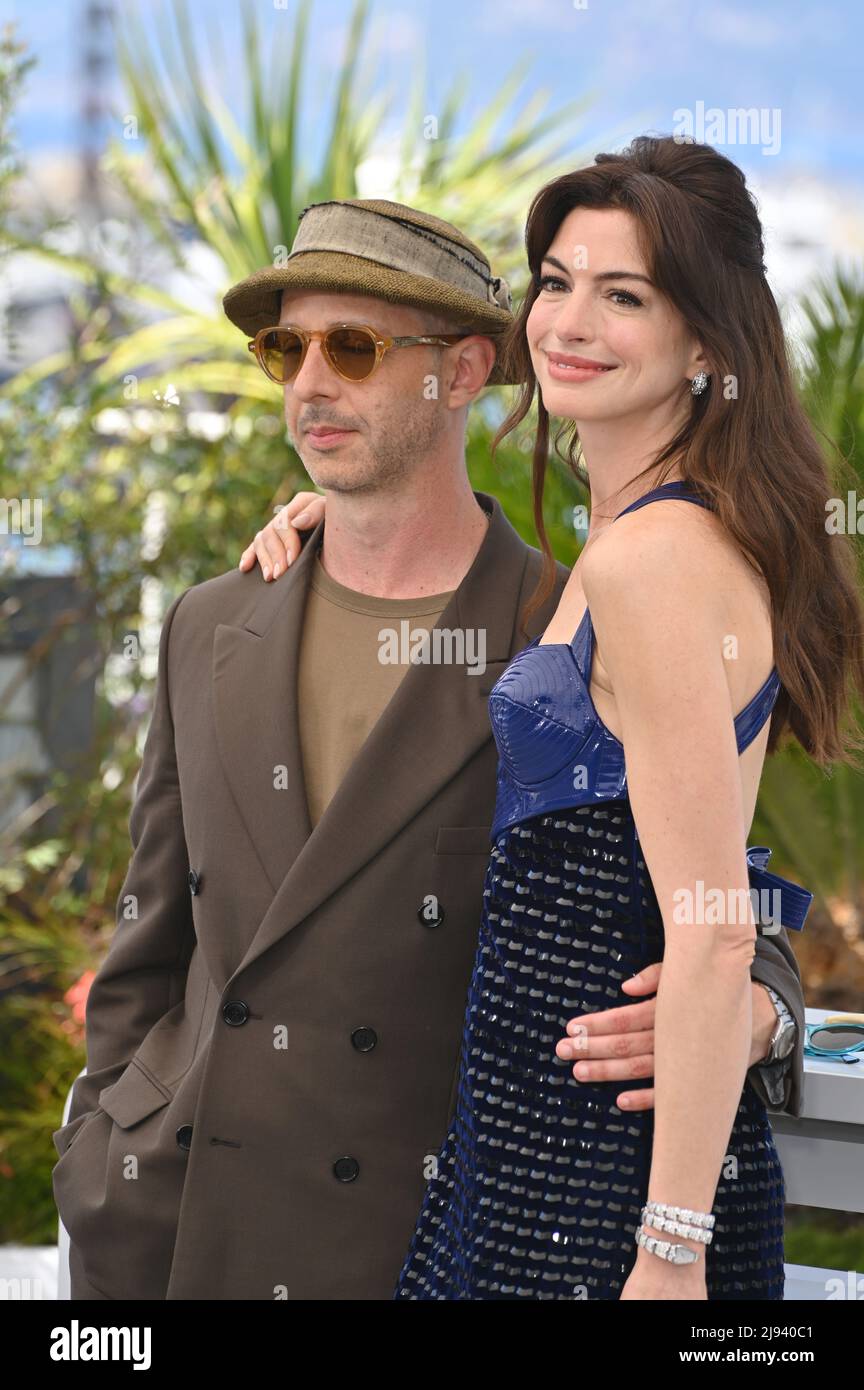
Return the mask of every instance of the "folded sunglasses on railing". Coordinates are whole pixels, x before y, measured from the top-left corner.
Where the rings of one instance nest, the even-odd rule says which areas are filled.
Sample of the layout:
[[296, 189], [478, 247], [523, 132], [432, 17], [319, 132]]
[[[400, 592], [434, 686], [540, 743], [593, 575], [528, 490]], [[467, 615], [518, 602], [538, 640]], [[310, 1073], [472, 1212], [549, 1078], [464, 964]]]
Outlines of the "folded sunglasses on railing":
[[854, 1063], [861, 1061], [864, 1056], [864, 1021], [859, 1021], [860, 1015], [846, 1018], [841, 1015], [829, 1021], [807, 1024], [805, 1031], [804, 1054], [814, 1057], [825, 1058]]

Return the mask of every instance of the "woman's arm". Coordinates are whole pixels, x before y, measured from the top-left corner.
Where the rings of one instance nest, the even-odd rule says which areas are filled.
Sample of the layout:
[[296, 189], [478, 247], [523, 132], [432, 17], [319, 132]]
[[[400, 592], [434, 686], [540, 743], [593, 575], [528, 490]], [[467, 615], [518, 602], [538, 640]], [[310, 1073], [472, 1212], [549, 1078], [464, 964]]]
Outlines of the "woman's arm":
[[[666, 947], [655, 1015], [655, 1124], [648, 1199], [710, 1213], [745, 1079], [751, 1047], [751, 968], [756, 943], [745, 851], [746, 833], [737, 747], [723, 654], [729, 619], [724, 614], [724, 553], [718, 542], [687, 522], [671, 502], [635, 527], [618, 522], [584, 560], [583, 583], [603, 661], [613, 686], [625, 751], [629, 794], [643, 854], [662, 914]], [[626, 1297], [705, 1297], [705, 1247], [696, 1241], [674, 1237], [700, 1253], [694, 1265], [674, 1266], [639, 1248]], [[681, 912], [681, 891], [689, 891], [697, 902], [700, 879], [706, 893], [720, 888], [729, 907], [718, 924], [702, 923], [695, 912]]]

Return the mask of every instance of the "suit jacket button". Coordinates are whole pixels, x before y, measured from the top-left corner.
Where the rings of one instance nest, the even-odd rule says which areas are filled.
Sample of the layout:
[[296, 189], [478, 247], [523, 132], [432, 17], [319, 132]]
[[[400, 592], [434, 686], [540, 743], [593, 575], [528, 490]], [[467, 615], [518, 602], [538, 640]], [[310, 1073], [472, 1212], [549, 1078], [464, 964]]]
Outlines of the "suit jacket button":
[[243, 1025], [248, 1020], [249, 1014], [249, 1008], [244, 1002], [236, 1000], [225, 1002], [222, 1008], [222, 1013], [224, 1021], [231, 1026], [235, 1027]]
[[436, 900], [434, 908], [431, 904], [424, 902], [418, 910], [417, 916], [420, 923], [426, 927], [431, 928], [439, 926], [444, 919], [444, 910], [440, 903]]
[[359, 1173], [359, 1165], [353, 1157], [349, 1156], [342, 1156], [333, 1165], [333, 1172], [339, 1181], [348, 1183], [355, 1180]]
[[200, 890], [201, 879], [197, 872], [193, 869], [190, 869], [188, 876], [188, 882], [192, 895], [196, 895]]
[[176, 1132], [176, 1141], [178, 1146], [185, 1150], [190, 1150], [193, 1130], [192, 1125], [187, 1124], [179, 1127]]
[[372, 1050], [377, 1044], [378, 1039], [375, 1031], [371, 1027], [361, 1026], [352, 1031], [351, 1036], [351, 1041], [354, 1048], [361, 1052], [367, 1052]]

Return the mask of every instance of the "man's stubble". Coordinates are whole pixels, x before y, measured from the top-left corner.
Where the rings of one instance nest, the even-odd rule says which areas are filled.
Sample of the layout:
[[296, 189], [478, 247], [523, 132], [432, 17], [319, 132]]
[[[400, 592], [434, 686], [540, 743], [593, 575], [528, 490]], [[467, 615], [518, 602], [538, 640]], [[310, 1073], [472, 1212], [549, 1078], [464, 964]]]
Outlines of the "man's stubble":
[[[314, 484], [321, 490], [346, 493], [387, 491], [412, 475], [424, 461], [442, 453], [447, 413], [437, 400], [424, 401], [418, 409], [414, 404], [409, 411], [403, 403], [387, 406], [367, 424], [367, 430], [352, 440], [350, 446], [338, 452], [345, 457], [315, 451], [312, 447], [301, 451], [289, 430], [289, 436]], [[330, 415], [329, 420], [335, 425], [340, 423]], [[315, 425], [314, 417], [305, 422]]]

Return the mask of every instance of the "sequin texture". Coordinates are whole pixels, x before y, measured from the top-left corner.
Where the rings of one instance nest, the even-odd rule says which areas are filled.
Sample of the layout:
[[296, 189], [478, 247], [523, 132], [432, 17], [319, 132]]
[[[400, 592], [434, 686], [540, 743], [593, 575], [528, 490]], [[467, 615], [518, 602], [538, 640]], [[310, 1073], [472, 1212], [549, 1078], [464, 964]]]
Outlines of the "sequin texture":
[[[486, 876], [480, 938], [466, 1010], [455, 1117], [437, 1160], [394, 1297], [447, 1300], [618, 1298], [636, 1255], [634, 1236], [648, 1189], [654, 1111], [624, 1113], [614, 1102], [620, 1091], [652, 1085], [651, 1079], [626, 1082], [579, 1082], [554, 1050], [569, 1018], [627, 1003], [619, 988], [626, 977], [663, 955], [663, 921], [637, 841], [627, 799], [537, 817], [505, 831], [494, 846]], [[744, 1086], [713, 1206], [716, 1235], [705, 1251], [708, 1299], [783, 1299], [783, 1175], [764, 1105], [749, 1085]]]

